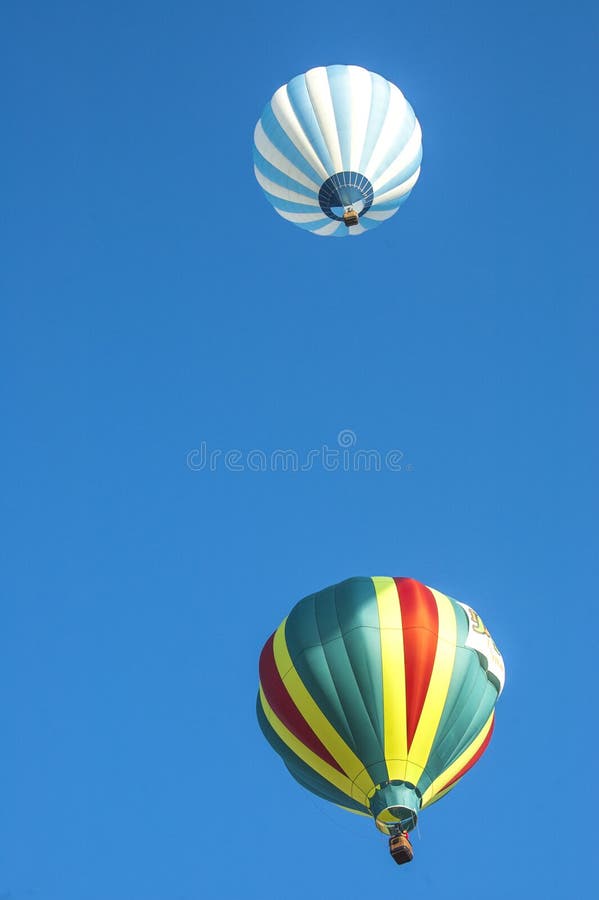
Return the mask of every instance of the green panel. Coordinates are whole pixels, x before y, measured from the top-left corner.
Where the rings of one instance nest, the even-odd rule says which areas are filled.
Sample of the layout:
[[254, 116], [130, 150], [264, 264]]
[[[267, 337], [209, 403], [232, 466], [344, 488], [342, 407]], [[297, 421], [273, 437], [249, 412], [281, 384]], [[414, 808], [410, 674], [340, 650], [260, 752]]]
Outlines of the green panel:
[[380, 748], [384, 747], [384, 728], [382, 678], [382, 662], [379, 618], [376, 591], [371, 578], [353, 578], [339, 584], [336, 590], [336, 605], [340, 627], [343, 635], [349, 659], [357, 680], [362, 698]]
[[423, 772], [421, 776], [416, 785], [417, 789], [422, 796], [428, 788], [432, 783], [435, 777], [432, 773], [432, 766], [429, 772], [428, 765]]
[[295, 757], [294, 763], [286, 763], [289, 772], [300, 785], [321, 798], [337, 805], [363, 813], [369, 813], [368, 809], [336, 788], [303, 763], [299, 758]]
[[371, 578], [353, 578], [304, 599], [294, 608], [287, 621], [286, 638], [290, 655], [302, 681], [326, 717], [366, 767], [371, 767], [371, 774], [377, 782], [388, 778], [383, 749], [382, 672], [378, 608], [375, 589]]
[[258, 694], [257, 707], [257, 716], [260, 727], [264, 735], [273, 748], [282, 758], [287, 768], [296, 781], [313, 793], [326, 800], [365, 813], [365, 807], [341, 791], [313, 770], [290, 749], [278, 736], [266, 718]]
[[300, 601], [292, 610], [287, 620], [285, 631], [285, 636], [289, 654], [300, 677], [306, 688], [326, 717], [355, 753], [355, 748], [346, 717], [332, 683], [319, 635], [316, 613], [317, 594], [312, 594]]
[[[486, 679], [480, 669], [477, 655], [468, 649], [457, 647], [450, 689], [442, 717], [426, 767], [426, 774], [433, 780], [441, 775], [458, 755], [457, 749], [460, 745], [464, 734], [470, 728], [473, 716], [478, 708], [481, 699], [485, 692]], [[424, 792], [425, 788], [419, 783], [419, 788]]]
[[468, 746], [480, 732], [491, 714], [496, 702], [497, 696], [496, 688], [485, 678], [482, 694], [479, 698], [478, 704], [475, 708], [473, 698], [470, 699], [471, 706], [470, 719], [470, 724], [467, 728], [464, 723], [456, 723], [456, 736], [461, 733], [461, 738], [457, 744], [448, 764], [452, 763]]
[[457, 630], [457, 645], [453, 671], [447, 698], [434, 742], [424, 775], [418, 782], [418, 788], [423, 793], [434, 779], [441, 775], [462, 752], [480, 731], [488, 718], [495, 703], [497, 691], [490, 683], [475, 651], [465, 646], [468, 633], [468, 621], [466, 613], [458, 603], [450, 598], [456, 614]]

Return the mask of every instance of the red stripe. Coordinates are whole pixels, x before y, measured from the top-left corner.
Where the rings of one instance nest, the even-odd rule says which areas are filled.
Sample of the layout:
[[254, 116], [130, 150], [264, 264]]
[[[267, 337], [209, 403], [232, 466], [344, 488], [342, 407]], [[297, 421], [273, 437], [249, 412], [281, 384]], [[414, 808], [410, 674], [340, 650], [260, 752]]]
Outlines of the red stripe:
[[445, 790], [451, 786], [465, 774], [465, 773], [471, 769], [484, 753], [491, 739], [494, 728], [494, 718], [493, 718], [489, 732], [479, 749], [473, 757], [441, 790]]
[[321, 759], [340, 772], [344, 774], [342, 769], [317, 736], [300, 712], [283, 683], [277, 668], [274, 655], [274, 632], [262, 650], [259, 666], [259, 676], [264, 693], [269, 704], [279, 719], [294, 736]]
[[437, 646], [438, 624], [438, 611], [436, 602], [432, 593], [426, 586], [415, 580], [407, 578], [395, 578], [401, 609], [404, 648], [406, 695], [407, 745], [409, 751], [413, 740], [424, 704], [433, 669]]

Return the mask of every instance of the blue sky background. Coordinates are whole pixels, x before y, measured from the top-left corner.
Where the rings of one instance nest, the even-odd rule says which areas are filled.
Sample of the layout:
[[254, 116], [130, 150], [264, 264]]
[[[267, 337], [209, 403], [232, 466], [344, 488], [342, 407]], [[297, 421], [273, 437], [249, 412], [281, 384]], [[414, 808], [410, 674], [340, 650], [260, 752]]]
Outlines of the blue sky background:
[[[197, 898], [322, 898], [408, 892], [412, 898], [589, 897], [597, 887], [593, 701], [596, 676], [596, 548], [597, 38], [599, 18], [594, 2], [479, 2], [247, 4], [39, 2], [4, 3], [0, 14], [2, 307], [4, 540], [0, 642], [0, 899], [12, 900], [191, 900]], [[355, 574], [410, 575], [473, 605], [488, 625], [506, 660], [507, 680], [488, 754], [450, 796], [421, 815], [414, 864], [397, 870], [373, 825], [320, 802], [297, 786], [260, 734], [254, 716], [258, 655], [264, 641], [298, 598]], [[385, 226], [354, 241], [321, 240], [281, 220], [266, 202], [251, 173], [253, 125], [276, 87], [314, 65], [362, 64], [400, 85], [424, 128], [423, 176], [404, 208]], [[354, 431], [357, 449], [402, 450], [401, 472], [270, 472], [192, 471], [185, 460], [194, 448], [250, 450], [336, 448], [341, 429]]]

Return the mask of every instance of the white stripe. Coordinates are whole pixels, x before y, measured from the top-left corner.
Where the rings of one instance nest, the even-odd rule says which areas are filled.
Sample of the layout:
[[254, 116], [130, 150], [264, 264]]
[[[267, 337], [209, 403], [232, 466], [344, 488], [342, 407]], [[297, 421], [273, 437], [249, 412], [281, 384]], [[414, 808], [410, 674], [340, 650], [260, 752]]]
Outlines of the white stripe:
[[348, 229], [350, 236], [358, 235], [363, 233], [367, 230], [360, 224], [354, 226], [350, 226]]
[[333, 234], [339, 227], [341, 223], [335, 220], [321, 228], [317, 229], [312, 232], [313, 234], [317, 234], [321, 236], [327, 236]]
[[277, 120], [289, 138], [300, 153], [312, 167], [325, 181], [328, 176], [326, 169], [313, 148], [304, 131], [291, 104], [287, 91], [287, 85], [283, 85], [276, 92], [271, 101], [272, 110]]
[[314, 182], [285, 157], [274, 145], [267, 136], [260, 121], [256, 125], [254, 136], [254, 141], [257, 148], [261, 155], [272, 165], [294, 180], [318, 193], [319, 189], [319, 185]]
[[422, 135], [419, 123], [416, 121], [414, 130], [405, 146], [396, 158], [380, 176], [373, 185], [375, 191], [394, 178], [404, 168], [417, 156], [421, 145]]
[[400, 198], [410, 191], [418, 179], [421, 170], [420, 166], [413, 175], [396, 187], [382, 194], [377, 194], [373, 206], [375, 208], [380, 204], [396, 200]]
[[378, 139], [371, 156], [365, 166], [364, 173], [372, 183], [374, 175], [382, 161], [388, 154], [397, 140], [397, 135], [403, 121], [408, 113], [408, 104], [400, 90], [389, 81], [389, 101], [385, 119]]
[[320, 214], [314, 213], [293, 213], [282, 210], [277, 207], [274, 207], [281, 217], [291, 222], [305, 224], [318, 221], [328, 221], [328, 217], [321, 213]]
[[351, 139], [350, 162], [349, 170], [358, 171], [365, 141], [370, 112], [372, 96], [372, 81], [371, 74], [363, 68], [351, 65], [347, 67], [349, 76], [351, 103], [351, 116], [350, 131]]
[[397, 207], [391, 210], [383, 210], [377, 211], [372, 208], [368, 210], [368, 213], [364, 214], [366, 218], [378, 221], [384, 221], [394, 215], [400, 207]]
[[327, 71], [325, 67], [319, 67], [310, 70], [304, 75], [308, 92], [320, 129], [331, 158], [334, 167], [332, 172], [327, 173], [327, 177], [343, 170], [342, 158]]
[[265, 177], [255, 165], [254, 167], [255, 175], [261, 187], [270, 194], [276, 197], [292, 202], [319, 207], [318, 201], [312, 195], [302, 194], [277, 184]]

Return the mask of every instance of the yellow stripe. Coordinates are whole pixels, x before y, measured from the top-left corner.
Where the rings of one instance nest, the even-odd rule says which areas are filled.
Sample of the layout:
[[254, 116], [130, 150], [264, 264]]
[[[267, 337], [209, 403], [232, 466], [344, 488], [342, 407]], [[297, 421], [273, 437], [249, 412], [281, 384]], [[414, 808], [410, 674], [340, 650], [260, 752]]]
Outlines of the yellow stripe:
[[285, 633], [286, 619], [275, 632], [273, 647], [276, 666], [288, 692], [302, 715], [322, 743], [354, 784], [353, 797], [367, 806], [366, 796], [374, 789], [374, 784], [363, 764], [330, 723], [309, 693], [295, 669], [286, 644]]
[[365, 810], [363, 811], [341, 805], [342, 804], [334, 804], [340, 809], [358, 815], [372, 819], [372, 814], [368, 811]]
[[399, 817], [395, 816], [391, 810], [393, 808], [387, 808], [382, 811], [377, 817], [377, 821], [383, 824], [392, 824], [402, 820]]
[[373, 577], [378, 607], [380, 630], [382, 666], [384, 741], [384, 753], [390, 780], [404, 780], [408, 756], [407, 745], [406, 695], [403, 636], [401, 610], [395, 579], [386, 577]]
[[477, 736], [456, 760], [437, 778], [432, 783], [427, 790], [423, 793], [422, 804], [423, 808], [433, 802], [442, 792], [446, 792], [445, 787], [450, 780], [471, 760], [478, 751], [485, 740], [492, 726], [494, 715], [494, 709], [487, 721]]
[[[353, 797], [352, 788], [352, 782], [344, 775], [332, 767], [308, 748], [287, 729], [269, 705], [261, 685], [259, 689], [260, 699], [264, 713], [270, 725], [284, 743], [301, 759], [311, 768], [329, 782], [349, 797]], [[366, 796], [358, 800], [367, 807]]]
[[427, 763], [433, 744], [446, 701], [453, 670], [456, 649], [457, 631], [456, 617], [452, 603], [445, 595], [433, 589], [429, 588], [434, 596], [437, 606], [439, 618], [437, 647], [431, 677], [423, 707], [412, 743], [410, 747], [409, 758], [405, 773], [405, 781], [417, 784]]
[[460, 783], [462, 779], [460, 778], [449, 787], [443, 790], [436, 794], [432, 799], [427, 802], [427, 807], [432, 805], [441, 799], [453, 789], [456, 785]]

